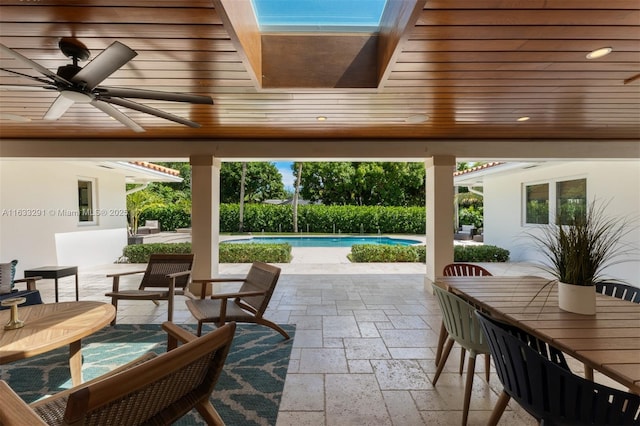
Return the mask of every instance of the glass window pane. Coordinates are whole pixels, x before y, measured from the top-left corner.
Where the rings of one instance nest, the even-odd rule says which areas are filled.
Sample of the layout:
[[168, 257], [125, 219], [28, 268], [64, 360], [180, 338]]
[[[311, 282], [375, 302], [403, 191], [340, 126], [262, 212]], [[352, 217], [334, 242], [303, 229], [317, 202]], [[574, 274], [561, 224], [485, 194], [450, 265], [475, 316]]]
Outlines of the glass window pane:
[[564, 225], [571, 224], [578, 220], [584, 220], [586, 216], [586, 179], [578, 179], [569, 181], [557, 182], [556, 187], [556, 207], [558, 214], [559, 223]]
[[530, 185], [526, 187], [526, 223], [531, 224], [549, 224], [549, 184], [539, 184], [537, 185]]
[[94, 221], [93, 212], [93, 190], [91, 181], [78, 181], [78, 189], [79, 211], [79, 222], [90, 222]]

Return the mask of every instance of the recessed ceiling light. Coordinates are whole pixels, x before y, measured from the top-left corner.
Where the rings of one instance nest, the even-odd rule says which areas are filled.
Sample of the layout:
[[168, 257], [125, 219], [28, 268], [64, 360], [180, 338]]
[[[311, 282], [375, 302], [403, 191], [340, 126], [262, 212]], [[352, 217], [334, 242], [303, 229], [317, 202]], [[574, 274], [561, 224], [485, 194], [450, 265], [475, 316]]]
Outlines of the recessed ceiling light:
[[521, 122], [527, 121], [531, 118], [528, 116], [523, 116], [516, 119], [518, 120], [516, 121]]
[[327, 117], [325, 116], [317, 116], [316, 119], [318, 121], [326, 121], [327, 119]]
[[407, 117], [405, 121], [408, 123], [416, 124], [426, 122], [429, 118], [429, 116], [425, 114], [417, 114]]
[[604, 47], [592, 51], [586, 55], [587, 60], [588, 59], [595, 59], [603, 57], [607, 55], [613, 51], [614, 50], [610, 47]]

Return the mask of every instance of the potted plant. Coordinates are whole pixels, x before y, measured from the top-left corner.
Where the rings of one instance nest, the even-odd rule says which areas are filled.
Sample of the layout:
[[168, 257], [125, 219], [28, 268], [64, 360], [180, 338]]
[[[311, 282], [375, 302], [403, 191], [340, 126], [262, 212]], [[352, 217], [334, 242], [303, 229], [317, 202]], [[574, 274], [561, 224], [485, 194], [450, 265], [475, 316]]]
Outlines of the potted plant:
[[546, 261], [541, 267], [558, 281], [558, 302], [561, 309], [572, 312], [590, 315], [595, 314], [595, 286], [599, 282], [616, 280], [605, 276], [604, 271], [609, 266], [632, 260], [630, 256], [637, 249], [623, 242], [623, 238], [631, 228], [631, 221], [626, 218], [610, 217], [605, 214], [606, 204], [599, 204], [594, 201], [587, 208], [586, 212], [574, 214], [564, 220], [565, 225], [561, 224], [560, 217], [556, 218], [556, 223], [545, 226], [540, 234], [528, 233], [542, 252]]

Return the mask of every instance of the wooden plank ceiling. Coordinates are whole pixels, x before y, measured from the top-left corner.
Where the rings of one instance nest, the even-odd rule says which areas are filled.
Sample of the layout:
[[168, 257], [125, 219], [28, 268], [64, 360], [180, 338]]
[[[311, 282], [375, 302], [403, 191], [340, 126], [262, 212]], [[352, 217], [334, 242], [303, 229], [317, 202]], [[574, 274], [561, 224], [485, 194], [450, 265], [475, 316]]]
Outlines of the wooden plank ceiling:
[[[241, 44], [242, 28], [231, 29], [225, 13], [213, 6], [221, 1], [187, 0], [88, 0], [65, 2], [49, 0], [3, 0], [0, 6], [0, 42], [55, 72], [57, 67], [71, 62], [57, 48], [60, 37], [76, 37], [91, 50], [92, 58], [116, 40], [136, 50], [139, 55], [104, 81], [104, 85], [211, 95], [215, 105], [196, 105], [158, 101], [140, 102], [200, 123], [202, 127], [194, 129], [135, 111], [121, 109], [147, 131], [137, 134], [90, 105], [75, 104], [57, 122], [41, 119], [58, 93], [51, 90], [0, 90], [0, 137], [5, 138], [159, 139], [206, 140], [221, 138], [340, 138], [503, 139], [631, 139], [640, 137], [640, 2], [636, 0], [429, 0], [419, 6], [407, 31], [396, 30], [400, 42], [386, 70], [375, 70], [382, 78], [377, 87], [333, 87], [263, 88]], [[33, 75], [33, 70], [2, 54], [1, 67]], [[332, 54], [309, 63], [309, 75], [330, 68]], [[31, 84], [31, 80], [0, 71], [0, 84]], [[588, 60], [585, 56], [590, 50], [608, 46], [614, 51], [601, 59]], [[284, 56], [270, 56], [273, 74], [273, 60], [285, 76], [291, 62]], [[292, 52], [301, 45], [286, 41], [277, 48]], [[319, 38], [317, 47], [327, 52], [327, 41]], [[390, 0], [391, 7], [398, 7], [405, 0]], [[520, 116], [529, 116], [529, 121], [517, 122]], [[333, 45], [337, 56], [342, 43]]]

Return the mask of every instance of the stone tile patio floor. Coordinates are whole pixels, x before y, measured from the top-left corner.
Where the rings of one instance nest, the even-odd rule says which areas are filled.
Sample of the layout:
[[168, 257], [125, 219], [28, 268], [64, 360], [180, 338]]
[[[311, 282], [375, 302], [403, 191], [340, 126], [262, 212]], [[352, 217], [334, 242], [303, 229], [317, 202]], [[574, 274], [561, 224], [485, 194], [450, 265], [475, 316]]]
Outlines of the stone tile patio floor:
[[[457, 371], [459, 352], [454, 348], [436, 388], [430, 384], [436, 368], [434, 361], [441, 318], [437, 303], [424, 284], [424, 264], [351, 264], [323, 263], [322, 251], [307, 256], [308, 263], [281, 264], [282, 274], [266, 316], [279, 323], [296, 324], [296, 332], [277, 423], [278, 426], [323, 425], [455, 425], [461, 422], [464, 379]], [[489, 383], [484, 380], [484, 362], [477, 362], [468, 425], [485, 425], [502, 388], [496, 375], [492, 372]], [[103, 294], [111, 289], [111, 281], [105, 275], [110, 272], [137, 269], [140, 265], [114, 264], [80, 270], [80, 299], [110, 302]], [[166, 320], [166, 302], [157, 307], [150, 302], [119, 301], [118, 323], [160, 323]], [[512, 401], [501, 419], [500, 425], [533, 425], [538, 423]], [[530, 266], [522, 264], [483, 264], [495, 275], [518, 275], [533, 274]], [[195, 323], [183, 301], [184, 297], [178, 297], [173, 322], [185, 324]], [[220, 276], [243, 276], [249, 268], [249, 264], [221, 264]], [[73, 277], [60, 279], [60, 301], [75, 300]], [[44, 279], [38, 286], [46, 303], [54, 302], [53, 281]], [[134, 275], [121, 280], [121, 288], [137, 288], [138, 282]], [[572, 363], [572, 371], [582, 373], [582, 364]], [[235, 289], [235, 285], [228, 285], [222, 291]]]

